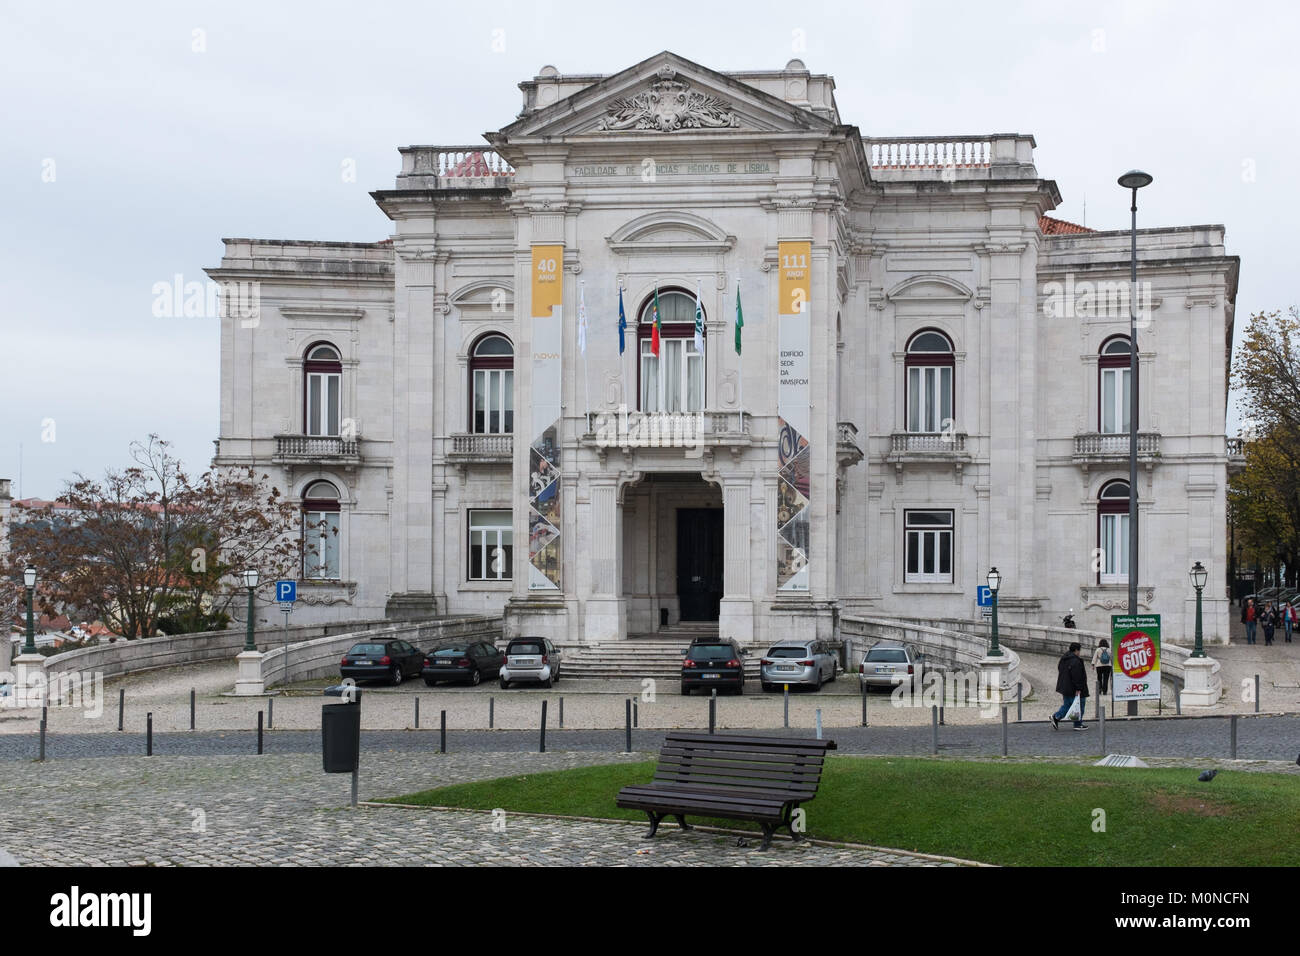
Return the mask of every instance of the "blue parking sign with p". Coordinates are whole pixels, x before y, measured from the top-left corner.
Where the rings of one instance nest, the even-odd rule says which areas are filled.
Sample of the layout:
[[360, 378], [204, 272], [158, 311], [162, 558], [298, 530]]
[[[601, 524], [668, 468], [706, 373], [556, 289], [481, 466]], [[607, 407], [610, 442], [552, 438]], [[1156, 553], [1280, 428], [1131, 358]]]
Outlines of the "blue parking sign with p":
[[276, 585], [276, 602], [291, 603], [296, 601], [296, 580], [277, 580]]
[[977, 606], [982, 607], [992, 607], [992, 593], [990, 588], [986, 586], [977, 586]]

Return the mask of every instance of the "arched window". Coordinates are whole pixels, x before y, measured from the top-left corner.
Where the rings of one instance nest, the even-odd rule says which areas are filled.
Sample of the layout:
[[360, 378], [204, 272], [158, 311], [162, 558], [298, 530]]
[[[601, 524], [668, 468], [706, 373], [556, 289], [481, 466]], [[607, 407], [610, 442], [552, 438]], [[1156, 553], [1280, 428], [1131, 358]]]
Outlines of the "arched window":
[[946, 336], [937, 331], [927, 330], [915, 334], [907, 345], [905, 362], [906, 382], [905, 410], [907, 431], [919, 433], [939, 433], [948, 431], [952, 428], [955, 363], [952, 344]]
[[514, 351], [511, 342], [501, 334], [491, 333], [479, 339], [472, 348], [470, 361], [471, 401], [470, 431], [474, 433], [493, 433], [508, 434], [513, 432], [513, 367]]
[[303, 578], [307, 580], [336, 580], [340, 578], [340, 528], [339, 519], [340, 507], [338, 490], [330, 481], [319, 480], [313, 482], [304, 490], [302, 506], [303, 518]]
[[705, 388], [703, 354], [696, 349], [694, 338], [695, 314], [695, 297], [683, 291], [662, 291], [658, 293], [661, 333], [659, 356], [653, 354], [653, 296], [642, 306], [638, 328], [639, 350], [639, 378], [640, 410], [645, 411], [695, 412], [703, 410]]
[[1099, 431], [1104, 434], [1124, 434], [1130, 431], [1131, 369], [1131, 346], [1127, 336], [1116, 336], [1104, 342], [1099, 354]]
[[1129, 483], [1124, 480], [1114, 480], [1103, 486], [1098, 499], [1098, 547], [1101, 559], [1098, 584], [1128, 584], [1129, 526]]
[[307, 435], [337, 437], [340, 432], [340, 395], [342, 366], [338, 350], [327, 344], [316, 344], [307, 349], [304, 361], [304, 415], [305, 431]]

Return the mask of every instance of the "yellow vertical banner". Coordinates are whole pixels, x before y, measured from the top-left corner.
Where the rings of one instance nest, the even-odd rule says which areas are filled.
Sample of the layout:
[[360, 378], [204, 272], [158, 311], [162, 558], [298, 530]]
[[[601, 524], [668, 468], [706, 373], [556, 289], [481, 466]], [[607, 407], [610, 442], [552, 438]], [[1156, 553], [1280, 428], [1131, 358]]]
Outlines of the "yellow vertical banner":
[[553, 308], [562, 304], [562, 285], [563, 245], [535, 245], [533, 249], [533, 261], [531, 305], [531, 317], [551, 317]]
[[779, 269], [779, 301], [778, 316], [803, 314], [808, 307], [811, 289], [810, 269], [811, 242], [781, 241], [778, 245]]

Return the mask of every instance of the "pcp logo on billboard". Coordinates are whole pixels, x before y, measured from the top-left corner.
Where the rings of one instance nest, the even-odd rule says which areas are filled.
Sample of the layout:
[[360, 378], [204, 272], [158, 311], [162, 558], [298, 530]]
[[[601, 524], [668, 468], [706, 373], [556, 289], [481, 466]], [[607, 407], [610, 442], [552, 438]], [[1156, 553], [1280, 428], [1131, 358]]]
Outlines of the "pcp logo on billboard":
[[1120, 668], [1125, 675], [1135, 678], [1144, 676], [1152, 671], [1156, 664], [1156, 651], [1154, 643], [1146, 633], [1134, 630], [1125, 635], [1121, 641], [1118, 650]]

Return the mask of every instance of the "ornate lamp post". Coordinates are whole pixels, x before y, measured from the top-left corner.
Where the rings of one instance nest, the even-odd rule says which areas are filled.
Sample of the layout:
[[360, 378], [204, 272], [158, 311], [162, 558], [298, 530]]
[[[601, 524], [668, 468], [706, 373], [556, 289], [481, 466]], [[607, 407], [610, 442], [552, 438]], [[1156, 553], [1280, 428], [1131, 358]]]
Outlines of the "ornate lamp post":
[[24, 583], [26, 591], [26, 637], [22, 654], [36, 654], [37, 650], [34, 639], [33, 598], [34, 590], [37, 580], [37, 569], [29, 563], [24, 570]]
[[998, 657], [1003, 656], [999, 646], [998, 625], [998, 592], [1001, 581], [1001, 576], [996, 567], [992, 567], [987, 576], [987, 585], [990, 591], [992, 602], [991, 625], [991, 645], [988, 653], [988, 657]]
[[246, 639], [244, 651], [257, 651], [254, 636], [254, 590], [258, 584], [259, 573], [257, 569], [251, 568], [244, 572], [244, 583], [248, 590], [247, 623]]
[[1195, 634], [1195, 646], [1191, 658], [1204, 658], [1202, 620], [1202, 592], [1207, 582], [1208, 572], [1198, 560], [1190, 571], [1191, 581], [1196, 593]]

